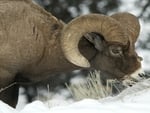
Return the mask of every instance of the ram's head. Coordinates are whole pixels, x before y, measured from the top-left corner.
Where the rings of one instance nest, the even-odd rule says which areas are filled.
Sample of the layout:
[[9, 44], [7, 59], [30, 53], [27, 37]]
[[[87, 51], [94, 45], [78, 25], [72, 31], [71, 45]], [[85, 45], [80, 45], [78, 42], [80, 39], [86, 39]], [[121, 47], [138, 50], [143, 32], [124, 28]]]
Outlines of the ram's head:
[[[98, 14], [92, 14], [84, 16], [77, 18], [71, 22], [66, 27], [63, 31], [63, 37], [61, 41], [62, 47], [66, 57], [69, 61], [76, 65], [83, 67], [91, 67], [100, 70], [106, 77], [107, 78], [113, 78], [124, 79], [127, 77], [131, 77], [137, 79], [141, 78], [139, 77], [140, 71], [136, 74], [132, 74], [134, 73], [141, 69], [141, 62], [142, 58], [138, 56], [136, 52], [135, 51], [135, 43], [139, 34], [140, 29], [140, 25], [138, 20], [134, 15], [127, 13], [119, 13], [111, 16], [107, 16]], [[83, 36], [86, 38], [81, 38]]]

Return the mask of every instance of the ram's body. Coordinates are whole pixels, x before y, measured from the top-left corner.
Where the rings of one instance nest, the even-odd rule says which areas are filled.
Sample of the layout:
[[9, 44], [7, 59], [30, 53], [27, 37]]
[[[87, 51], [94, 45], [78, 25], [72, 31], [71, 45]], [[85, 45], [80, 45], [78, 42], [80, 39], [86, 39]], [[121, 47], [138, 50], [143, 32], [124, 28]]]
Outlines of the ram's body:
[[[130, 75], [142, 66], [140, 64], [139, 58], [135, 52], [134, 47], [135, 42], [139, 32], [139, 28], [135, 31], [137, 36], [132, 35], [128, 37], [126, 33], [130, 33], [130, 29], [126, 28], [122, 28], [120, 23], [115, 20], [115, 15], [113, 18], [102, 15], [95, 14], [78, 18], [68, 24], [64, 24], [53, 16], [38, 6], [34, 4], [29, 0], [1, 0], [0, 3], [0, 88], [5, 88], [10, 84], [17, 81], [18, 82], [27, 80], [34, 81], [38, 81], [46, 78], [53, 73], [69, 71], [83, 67], [88, 67], [98, 69], [111, 78], [123, 79], [125, 75]], [[11, 105], [15, 107], [17, 101], [18, 95], [18, 85], [14, 85], [16, 86], [11, 87], [0, 93], [0, 99]], [[104, 36], [96, 35], [100, 38], [91, 38], [92, 35], [86, 38], [81, 39], [82, 36], [91, 32], [95, 32]], [[116, 49], [118, 53], [118, 45], [122, 48], [120, 53], [116, 57]], [[91, 24], [84, 23], [87, 18], [91, 19]], [[104, 32], [105, 28], [106, 30], [110, 27], [113, 27], [108, 32]], [[133, 24], [133, 29], [132, 30], [136, 29]], [[95, 24], [98, 20], [99, 24]], [[126, 14], [132, 16], [131, 14]], [[83, 24], [80, 26], [81, 22]], [[91, 30], [93, 28], [96, 30]], [[81, 30], [78, 32], [77, 30]]]
[[[15, 82], [14, 80], [17, 74], [21, 73], [21, 75], [28, 79], [36, 81], [46, 77], [51, 73], [55, 72], [62, 71], [71, 66], [69, 62], [65, 59], [60, 46], [60, 34], [62, 30], [63, 26], [63, 23], [62, 23], [50, 14], [46, 12], [42, 9], [39, 7], [31, 6], [27, 3], [25, 3], [29, 1], [23, 2], [21, 1], [23, 0], [17, 1], [9, 0], [2, 0], [4, 1], [0, 1], [0, 88], [7, 86], [13, 82]], [[3, 93], [2, 96], [0, 95], [1, 98], [3, 98]], [[7, 89], [5, 92], [7, 93]], [[11, 104], [11, 102], [8, 103]]]
[[[4, 9], [0, 12], [0, 26], [1, 31], [0, 38], [0, 46], [1, 44], [0, 53], [0, 64], [1, 68], [8, 69], [10, 69], [8, 71], [15, 74], [19, 72], [18, 71], [26, 73], [26, 69], [27, 71], [27, 76], [32, 73], [37, 76], [37, 74], [40, 75], [44, 73], [42, 72], [52, 71], [63, 71], [66, 67], [68, 70], [67, 60], [65, 60], [64, 56], [61, 50], [60, 39], [60, 35], [63, 28], [63, 24], [58, 20], [50, 14], [46, 13], [45, 11], [38, 7], [34, 8], [26, 3], [22, 3], [21, 6], [19, 2], [13, 3], [14, 1], [12, 0], [11, 6], [10, 4], [9, 6], [10, 2], [8, 3], [4, 1], [0, 8]], [[19, 6], [15, 9], [16, 5]], [[61, 64], [67, 64], [65, 65], [61, 66], [63, 65]], [[59, 66], [59, 70], [57, 70], [57, 69]], [[61, 67], [63, 69], [61, 70], [60, 69]], [[20, 8], [23, 7], [25, 8]], [[54, 60], [49, 60], [52, 59]], [[14, 71], [16, 72], [11, 72]]]

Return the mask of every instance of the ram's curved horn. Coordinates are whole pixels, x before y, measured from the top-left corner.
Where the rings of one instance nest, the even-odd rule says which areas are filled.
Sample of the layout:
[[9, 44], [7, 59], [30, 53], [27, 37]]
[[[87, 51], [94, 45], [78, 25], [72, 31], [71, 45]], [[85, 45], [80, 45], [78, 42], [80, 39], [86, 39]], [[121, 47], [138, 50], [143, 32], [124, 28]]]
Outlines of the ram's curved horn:
[[139, 21], [137, 17], [129, 13], [125, 12], [121, 13], [117, 13], [110, 16], [115, 19], [119, 22], [120, 22], [123, 27], [127, 30], [127, 33], [131, 39], [133, 43], [135, 43], [139, 35], [140, 29], [140, 25]]
[[113, 43], [117, 43], [121, 45], [127, 45], [128, 41], [128, 37], [126, 33], [123, 31], [125, 31], [122, 25], [114, 19], [110, 17], [104, 15], [96, 14], [88, 14], [90, 15], [85, 15], [77, 18], [68, 23], [62, 32], [61, 44], [62, 48], [63, 51], [67, 59], [72, 63], [78, 66], [85, 67], [90, 67], [90, 64], [86, 58], [79, 52], [78, 45], [79, 41], [84, 34], [92, 32], [98, 33], [104, 36], [105, 40], [108, 42]]

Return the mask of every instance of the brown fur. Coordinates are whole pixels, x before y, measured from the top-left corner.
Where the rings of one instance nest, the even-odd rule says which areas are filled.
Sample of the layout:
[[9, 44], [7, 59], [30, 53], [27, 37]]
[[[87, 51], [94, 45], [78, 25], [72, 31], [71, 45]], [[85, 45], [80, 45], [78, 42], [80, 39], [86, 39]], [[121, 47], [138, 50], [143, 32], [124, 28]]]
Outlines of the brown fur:
[[[21, 73], [22, 76], [29, 79], [34, 81], [38, 81], [45, 78], [51, 73], [66, 70], [70, 68], [72, 69], [74, 66], [72, 65], [65, 59], [61, 50], [59, 42], [60, 38], [60, 34], [63, 27], [63, 23], [58, 20], [50, 14], [45, 11], [41, 8], [25, 0], [3, 0], [5, 1], [0, 1], [0, 37], [0, 88], [2, 88], [9, 85], [10, 83], [15, 82], [15, 78], [18, 73]], [[1, 93], [0, 94], [0, 98], [9, 104], [13, 106], [17, 105], [16, 104], [16, 101], [13, 96], [9, 98], [7, 95], [12, 93], [15, 91], [9, 91], [14, 88], [11, 88]], [[4, 99], [4, 95], [8, 98], [9, 99]], [[11, 101], [15, 100], [15, 102]]]
[[[5, 88], [10, 84], [17, 81], [17, 82], [24, 81], [23, 77], [33, 82], [42, 80], [47, 78], [51, 73], [55, 73], [69, 71], [81, 68], [74, 65], [67, 60], [63, 54], [60, 42], [62, 29], [65, 25], [60, 21], [44, 10], [38, 6], [30, 2], [30, 0], [1, 0], [0, 3], [0, 88]], [[123, 58], [119, 57], [114, 57], [110, 55], [108, 50], [109, 44], [103, 40], [102, 45], [103, 51], [97, 51], [92, 43], [83, 38], [80, 42], [79, 49], [84, 56], [90, 61], [92, 67], [100, 70], [105, 73], [109, 74], [113, 78], [120, 78], [127, 74], [130, 74], [140, 67], [140, 63], [137, 61], [137, 57], [135, 51], [129, 52], [130, 49], [124, 50], [124, 54]], [[0, 93], [0, 99], [12, 106], [15, 107], [17, 102], [18, 94], [18, 85], [14, 85], [16, 86], [11, 87]], [[129, 53], [134, 53], [134, 54], [129, 55]]]

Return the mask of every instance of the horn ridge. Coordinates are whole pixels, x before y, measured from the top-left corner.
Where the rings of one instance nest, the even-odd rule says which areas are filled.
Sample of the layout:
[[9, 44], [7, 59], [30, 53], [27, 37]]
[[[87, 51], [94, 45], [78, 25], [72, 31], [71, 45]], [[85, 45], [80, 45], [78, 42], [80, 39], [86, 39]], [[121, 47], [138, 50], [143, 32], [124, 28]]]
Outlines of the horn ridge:
[[124, 33], [124, 29], [121, 24], [114, 19], [108, 16], [103, 15], [99, 14], [91, 14], [82, 16], [76, 18], [69, 23], [65, 26], [62, 32], [61, 42], [61, 46], [64, 53], [67, 59], [74, 64], [78, 66], [85, 67], [90, 67], [90, 64], [86, 58], [79, 52], [78, 45], [80, 39], [84, 34], [92, 32], [98, 33], [102, 35], [107, 42], [115, 42], [123, 45], [127, 45], [128, 41], [128, 38], [125, 32]]
[[134, 43], [135, 43], [139, 35], [140, 31], [140, 24], [138, 18], [132, 14], [127, 12], [123, 12], [121, 13], [117, 13], [110, 16], [115, 19], [119, 22], [120, 22], [121, 25], [125, 28], [127, 33], [133, 42]]

